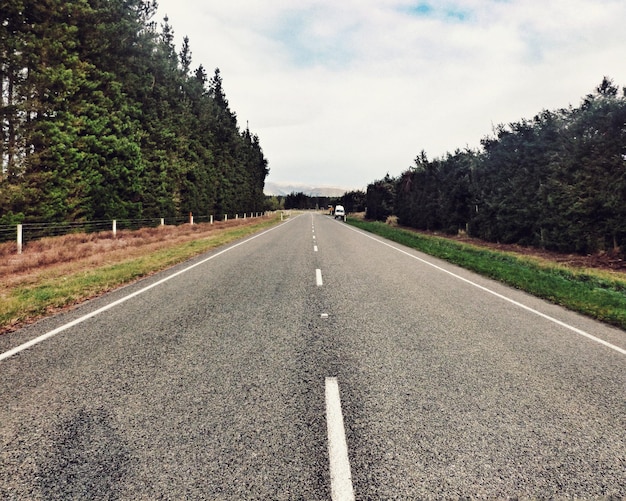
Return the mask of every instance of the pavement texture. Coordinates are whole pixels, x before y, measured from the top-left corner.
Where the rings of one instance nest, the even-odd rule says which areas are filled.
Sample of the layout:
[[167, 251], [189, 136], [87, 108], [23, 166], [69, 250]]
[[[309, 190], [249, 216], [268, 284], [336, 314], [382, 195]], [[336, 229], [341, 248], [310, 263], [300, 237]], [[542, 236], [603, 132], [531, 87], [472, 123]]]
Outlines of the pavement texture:
[[[324, 215], [305, 213], [251, 239], [211, 253], [66, 312], [0, 338], [1, 353], [199, 262], [196, 267], [0, 362], [0, 499], [331, 499], [324, 396], [325, 377], [338, 378], [354, 491], [357, 499], [626, 499], [626, 356], [475, 286], [479, 285], [625, 349], [625, 333], [395, 244], [395, 249]], [[465, 282], [426, 263], [432, 263], [472, 282]], [[322, 270], [323, 285], [316, 285], [316, 269]]]

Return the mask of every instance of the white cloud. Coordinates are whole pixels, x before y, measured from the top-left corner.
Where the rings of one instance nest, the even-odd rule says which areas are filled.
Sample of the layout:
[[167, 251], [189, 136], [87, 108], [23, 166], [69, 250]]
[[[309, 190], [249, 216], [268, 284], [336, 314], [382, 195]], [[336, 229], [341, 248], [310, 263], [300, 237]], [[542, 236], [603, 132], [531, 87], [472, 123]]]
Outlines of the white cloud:
[[270, 165], [270, 180], [361, 187], [389, 172], [394, 176], [406, 168], [423, 148], [433, 158], [466, 146], [477, 148], [482, 137], [490, 134], [492, 125], [529, 118], [542, 110], [575, 105], [607, 75], [626, 86], [626, 67], [622, 64], [626, 35], [622, 25], [626, 15], [626, 3], [621, 0], [445, 0], [441, 1], [379, 0], [301, 0], [296, 3], [284, 0], [211, 2], [199, 5], [192, 0], [160, 0], [160, 14], [167, 12], [179, 40], [189, 35], [195, 66], [203, 64], [210, 73], [215, 66], [221, 69], [227, 96], [243, 127], [247, 120], [258, 135]]

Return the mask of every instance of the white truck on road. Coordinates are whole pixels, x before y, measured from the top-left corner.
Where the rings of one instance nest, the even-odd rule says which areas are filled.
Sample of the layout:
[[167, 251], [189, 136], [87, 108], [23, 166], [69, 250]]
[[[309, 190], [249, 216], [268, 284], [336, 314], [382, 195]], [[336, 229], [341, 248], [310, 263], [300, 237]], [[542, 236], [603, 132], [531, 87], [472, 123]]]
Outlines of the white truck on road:
[[337, 205], [335, 208], [334, 213], [334, 219], [341, 218], [345, 220], [345, 210], [343, 206], [341, 205]]

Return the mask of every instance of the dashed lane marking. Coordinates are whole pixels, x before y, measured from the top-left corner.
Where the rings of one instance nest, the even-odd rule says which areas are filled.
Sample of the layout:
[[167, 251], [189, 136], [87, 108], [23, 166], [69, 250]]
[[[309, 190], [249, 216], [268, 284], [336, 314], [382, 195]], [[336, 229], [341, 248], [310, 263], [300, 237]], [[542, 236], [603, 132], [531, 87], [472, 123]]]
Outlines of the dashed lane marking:
[[320, 269], [316, 269], [316, 282], [317, 286], [321, 286], [323, 285], [322, 274]]
[[325, 391], [328, 443], [330, 476], [331, 480], [331, 497], [333, 501], [351, 501], [355, 499], [352, 483], [350, 466], [342, 412], [338, 382], [336, 377], [327, 377], [325, 381]]

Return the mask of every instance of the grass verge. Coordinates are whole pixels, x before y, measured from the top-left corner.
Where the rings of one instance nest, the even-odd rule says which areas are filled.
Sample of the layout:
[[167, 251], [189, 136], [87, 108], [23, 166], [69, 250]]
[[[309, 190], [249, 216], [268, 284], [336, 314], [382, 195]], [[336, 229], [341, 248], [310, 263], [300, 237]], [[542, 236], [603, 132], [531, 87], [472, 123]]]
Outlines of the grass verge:
[[580, 270], [546, 262], [540, 259], [487, 249], [464, 243], [456, 242], [447, 239], [423, 235], [379, 222], [371, 222], [348, 218], [348, 223], [356, 227], [455, 264], [557, 304], [626, 330], [626, 277], [610, 274], [606, 272], [587, 269]]
[[47, 268], [25, 282], [0, 291], [0, 333], [11, 331], [44, 316], [97, 296], [146, 276], [165, 269], [215, 248], [256, 233], [280, 222], [280, 217], [272, 217], [253, 224], [223, 229], [188, 241], [171, 243], [164, 242], [159, 249], [122, 259], [101, 266], [89, 267], [81, 266], [73, 270], [71, 265]]

